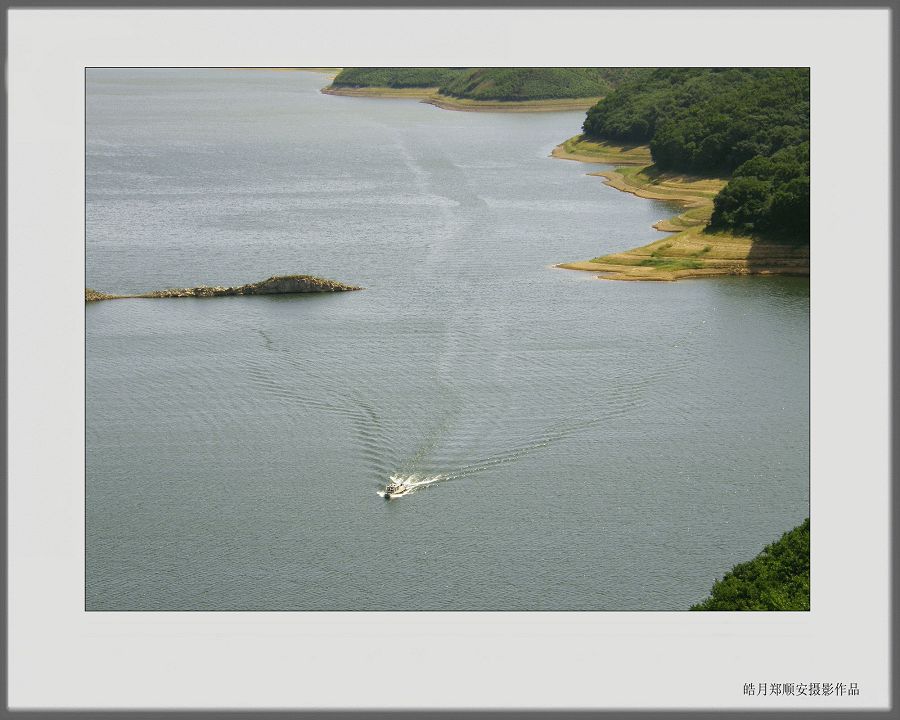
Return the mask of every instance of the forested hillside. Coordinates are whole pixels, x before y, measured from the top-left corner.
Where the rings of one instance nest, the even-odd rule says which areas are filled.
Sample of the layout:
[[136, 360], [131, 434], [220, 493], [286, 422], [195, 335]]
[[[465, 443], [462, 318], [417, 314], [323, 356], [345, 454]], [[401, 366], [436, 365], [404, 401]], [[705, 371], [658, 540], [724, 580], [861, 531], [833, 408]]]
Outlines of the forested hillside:
[[623, 143], [649, 144], [656, 168], [687, 173], [731, 176], [731, 180], [716, 199], [710, 227], [795, 241], [809, 241], [809, 71], [804, 68], [666, 68], [638, 73], [626, 79], [588, 111], [583, 127], [587, 137]]
[[753, 560], [737, 565], [720, 580], [714, 583], [710, 597], [704, 601], [691, 607], [691, 610], [810, 610], [810, 521], [808, 517], [801, 525], [786, 533], [777, 541], [769, 545]]
[[344, 68], [332, 81], [332, 87], [380, 87], [403, 88], [422, 88], [439, 87], [449, 82], [456, 77], [469, 69], [466, 68]]
[[606, 94], [621, 82], [633, 77], [639, 71], [629, 68], [346, 68], [333, 79], [332, 85], [336, 87], [389, 87], [393, 88], [438, 87], [440, 94], [450, 97], [477, 100], [521, 101], [568, 98], [591, 98]]
[[598, 97], [609, 92], [632, 71], [625, 68], [476, 68], [454, 78], [439, 89], [441, 93], [449, 96], [482, 100], [498, 100], [517, 101], [564, 98]]
[[730, 178], [728, 183], [715, 199], [709, 229], [795, 243], [809, 242], [810, 159], [809, 154], [810, 95], [809, 72], [807, 68], [344, 68], [331, 83], [333, 88], [438, 88], [434, 98], [446, 97], [475, 104], [479, 101], [523, 102], [602, 97], [589, 111], [583, 125], [585, 138], [624, 144], [648, 144], [657, 170]]

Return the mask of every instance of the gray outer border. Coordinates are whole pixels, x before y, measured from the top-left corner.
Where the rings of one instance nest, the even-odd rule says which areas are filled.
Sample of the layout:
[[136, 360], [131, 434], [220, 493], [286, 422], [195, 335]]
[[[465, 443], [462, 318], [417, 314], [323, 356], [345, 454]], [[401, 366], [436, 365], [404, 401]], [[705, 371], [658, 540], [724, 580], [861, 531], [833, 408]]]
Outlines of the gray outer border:
[[[890, 635], [891, 709], [886, 711], [774, 710], [727, 711], [608, 710], [562, 711], [551, 710], [437, 711], [222, 710], [97, 711], [9, 711], [7, 681], [8, 644], [7, 581], [8, 419], [7, 396], [9, 384], [8, 372], [7, 197], [8, 180], [7, 129], [7, 92], [5, 87], [0, 103], [5, 131], [0, 136], [0, 160], [4, 168], [0, 185], [0, 204], [5, 221], [2, 248], [0, 252], [0, 316], [3, 338], [0, 368], [5, 383], [0, 408], [0, 451], [2, 455], [4, 492], [0, 496], [3, 532], [0, 536], [0, 552], [5, 560], [0, 567], [0, 608], [5, 618], [0, 636], [3, 652], [0, 656], [3, 702], [0, 706], [0, 718], [25, 716], [37, 719], [61, 716], [82, 719], [127, 717], [143, 720], [200, 717], [242, 720], [262, 717], [295, 718], [324, 717], [340, 720], [347, 718], [385, 719], [398, 717], [443, 719], [462, 718], [517, 717], [578, 720], [592, 716], [643, 718], [663, 716], [681, 720], [697, 717], [752, 717], [761, 714], [773, 718], [787, 718], [792, 716], [825, 717], [836, 720], [864, 715], [868, 717], [892, 717], [898, 683], [893, 671], [898, 661], [894, 600], [897, 588], [897, 553], [891, 551]], [[891, 164], [889, 190], [891, 201], [891, 279], [900, 274], [900, 254], [894, 251], [897, 235], [896, 219], [900, 205], [900, 195], [895, 193], [894, 175], [899, 153], [894, 122], [898, 108], [898, 73], [893, 72], [898, 34], [898, 0], [865, 0], [850, 4], [841, 0], [755, 0], [745, 3], [735, 0], [690, 0], [668, 4], [659, 0], [565, 0], [557, 5], [547, 0], [459, 0], [455, 2], [420, 0], [266, 0], [258, 6], [235, 0], [89, 0], [85, 2], [67, 2], [63, 0], [0, 0], [0, 32], [4, 53], [4, 75], [8, 64], [8, 40], [7, 13], [10, 8], [205, 8], [240, 7], [251, 9], [276, 7], [369, 8], [391, 7], [472, 8], [570, 7], [635, 8], [882, 8], [891, 10], [891, 46], [889, 67], [891, 87]], [[894, 432], [894, 418], [900, 407], [900, 401], [894, 391], [898, 376], [893, 360], [899, 349], [900, 314], [896, 312], [898, 296], [893, 284], [890, 291], [891, 371], [890, 391], [891, 479], [896, 479], [895, 459], [900, 451], [900, 435]], [[890, 489], [892, 550], [900, 540], [896, 524], [897, 494]]]

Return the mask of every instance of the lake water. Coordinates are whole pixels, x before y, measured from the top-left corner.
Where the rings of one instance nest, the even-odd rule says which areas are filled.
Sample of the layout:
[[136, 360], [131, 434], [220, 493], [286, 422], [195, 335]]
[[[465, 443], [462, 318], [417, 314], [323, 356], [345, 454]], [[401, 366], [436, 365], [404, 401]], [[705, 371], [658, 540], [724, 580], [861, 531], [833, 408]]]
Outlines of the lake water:
[[[674, 209], [610, 189], [583, 164], [548, 158], [553, 146], [578, 132], [584, 113], [502, 114], [450, 112], [413, 101], [322, 96], [323, 75], [301, 72], [214, 70], [90, 70], [87, 77], [87, 287], [122, 293], [204, 284], [242, 284], [277, 274], [310, 273], [365, 286], [362, 292], [299, 296], [113, 301], [87, 305], [87, 610], [684, 610], [707, 595], [713, 581], [808, 516], [809, 280], [789, 278], [727, 278], [664, 283], [610, 282], [550, 266], [631, 247], [660, 237], [650, 226]], [[393, 473], [437, 481], [406, 497], [386, 503], [376, 493]]]

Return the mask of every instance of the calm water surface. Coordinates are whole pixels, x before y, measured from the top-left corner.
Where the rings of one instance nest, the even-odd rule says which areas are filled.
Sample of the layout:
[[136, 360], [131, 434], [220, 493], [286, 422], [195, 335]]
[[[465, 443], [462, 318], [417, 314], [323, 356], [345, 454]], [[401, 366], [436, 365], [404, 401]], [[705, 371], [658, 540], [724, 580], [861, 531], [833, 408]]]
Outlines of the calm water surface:
[[[450, 112], [412, 101], [344, 98], [319, 94], [326, 77], [310, 73], [194, 70], [92, 70], [87, 81], [87, 286], [120, 293], [203, 284], [239, 284], [283, 273], [311, 273], [366, 286], [364, 292], [306, 296], [114, 301], [87, 306], [87, 609], [98, 610], [682, 610], [706, 596], [713, 580], [808, 515], [808, 280], [739, 278], [652, 284], [595, 281], [590, 275], [550, 268], [553, 263], [596, 256], [658, 238], [650, 224], [673, 213], [667, 206], [614, 191], [586, 173], [598, 167], [547, 158], [552, 146], [578, 132], [584, 113], [498, 114]], [[389, 504], [375, 493], [392, 473], [436, 482]]]

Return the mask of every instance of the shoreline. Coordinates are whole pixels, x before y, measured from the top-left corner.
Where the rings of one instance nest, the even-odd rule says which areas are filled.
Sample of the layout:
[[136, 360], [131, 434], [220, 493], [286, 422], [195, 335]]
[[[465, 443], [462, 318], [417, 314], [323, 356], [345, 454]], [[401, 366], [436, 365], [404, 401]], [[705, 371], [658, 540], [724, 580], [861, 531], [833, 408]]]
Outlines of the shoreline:
[[319, 89], [322, 94], [338, 96], [377, 98], [393, 98], [425, 100], [437, 92], [437, 88], [401, 88], [379, 87], [337, 87], [329, 85]]
[[809, 276], [809, 246], [759, 242], [747, 237], [724, 234], [703, 233], [702, 226], [683, 231], [674, 237], [664, 238], [636, 248], [603, 256], [590, 260], [556, 264], [557, 268], [597, 273], [597, 279], [632, 281], [672, 281], [691, 278], [726, 276], [769, 275]]
[[340, 72], [341, 68], [317, 67], [227, 67], [226, 66], [225, 70], [272, 72], [309, 72], [323, 74], [333, 78]]
[[653, 162], [648, 145], [616, 145], [606, 142], [585, 140], [583, 135], [577, 135], [554, 147], [550, 155], [554, 158], [581, 162], [617, 165], [649, 165]]
[[339, 67], [299, 67], [294, 70], [300, 71], [324, 74], [332, 78], [336, 77], [340, 72], [343, 69]]
[[594, 105], [600, 98], [571, 98], [513, 101], [489, 100], [478, 100], [441, 95], [436, 87], [426, 88], [356, 87], [335, 87], [330, 85], [321, 89], [322, 94], [351, 97], [385, 98], [417, 100], [446, 110], [480, 112], [560, 112], [585, 110]]
[[570, 98], [515, 101], [487, 100], [477, 100], [466, 98], [457, 98], [441, 95], [436, 95], [422, 102], [447, 110], [485, 112], [565, 112], [586, 110], [595, 104], [599, 98]]
[[809, 276], [809, 246], [765, 241], [725, 232], [705, 232], [712, 213], [714, 198], [727, 183], [727, 178], [697, 176], [659, 171], [653, 166], [648, 146], [618, 146], [608, 143], [585, 140], [582, 136], [576, 136], [557, 146], [550, 155], [556, 158], [615, 165], [615, 169], [598, 171], [587, 174], [604, 178], [604, 185], [646, 199], [677, 203], [683, 208], [682, 212], [654, 223], [652, 227], [658, 231], [675, 234], [642, 246], [586, 260], [556, 264], [557, 268], [598, 273], [597, 279], [643, 281], [672, 281], [681, 279], [733, 275], [778, 275]]

